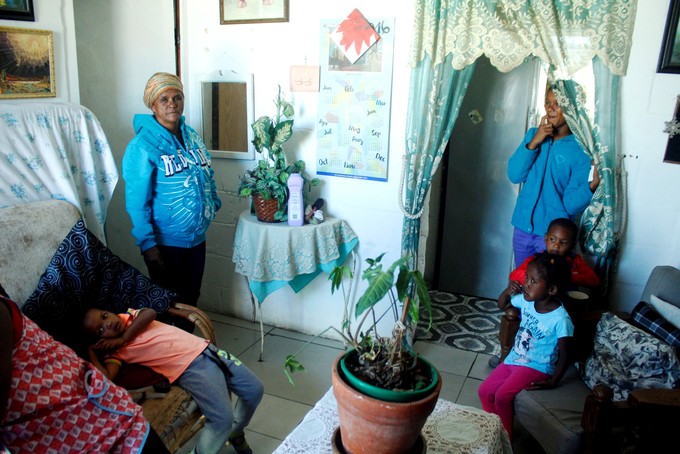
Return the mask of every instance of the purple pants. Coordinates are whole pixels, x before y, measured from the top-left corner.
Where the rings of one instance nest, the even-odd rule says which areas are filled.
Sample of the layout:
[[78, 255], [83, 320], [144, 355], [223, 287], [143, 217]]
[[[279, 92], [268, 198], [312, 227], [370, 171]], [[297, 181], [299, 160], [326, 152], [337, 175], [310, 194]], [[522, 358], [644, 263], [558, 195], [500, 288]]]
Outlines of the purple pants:
[[513, 247], [515, 262], [515, 266], [517, 267], [523, 263], [527, 258], [535, 254], [545, 252], [545, 237], [528, 233], [514, 227], [513, 240]]
[[525, 388], [535, 381], [547, 380], [550, 376], [535, 369], [526, 366], [508, 365], [504, 363], [500, 363], [486, 379], [481, 384], [478, 389], [478, 395], [483, 409], [487, 412], [497, 414], [511, 440], [514, 414], [514, 400], [516, 395]]

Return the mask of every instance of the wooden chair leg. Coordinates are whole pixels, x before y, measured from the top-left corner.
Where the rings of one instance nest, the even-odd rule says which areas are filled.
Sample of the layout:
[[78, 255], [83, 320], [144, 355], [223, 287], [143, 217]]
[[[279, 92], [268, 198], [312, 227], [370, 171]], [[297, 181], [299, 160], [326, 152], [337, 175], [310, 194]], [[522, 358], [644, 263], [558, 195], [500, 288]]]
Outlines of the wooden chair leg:
[[513, 345], [516, 334], [519, 328], [520, 318], [520, 311], [514, 307], [506, 308], [500, 322], [499, 338], [501, 349], [500, 361], [502, 362], [509, 352]]

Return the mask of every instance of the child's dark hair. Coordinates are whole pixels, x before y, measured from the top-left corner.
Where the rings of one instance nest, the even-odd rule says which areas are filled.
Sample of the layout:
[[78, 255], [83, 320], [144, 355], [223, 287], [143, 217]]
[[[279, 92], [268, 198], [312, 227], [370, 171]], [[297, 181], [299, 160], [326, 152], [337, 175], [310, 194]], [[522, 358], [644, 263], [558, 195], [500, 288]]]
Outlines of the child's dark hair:
[[565, 291], [570, 281], [570, 266], [564, 257], [553, 254], [545, 253], [541, 253], [536, 255], [530, 264], [536, 264], [539, 268], [539, 272], [544, 279], [551, 285], [556, 285], [559, 294]]
[[82, 342], [84, 342], [86, 346], [91, 346], [98, 342], [101, 339], [98, 335], [87, 330], [84, 325], [85, 319], [90, 310], [97, 309], [96, 307], [83, 307], [79, 309], [77, 321], [79, 320], [79, 331], [82, 337]]
[[548, 231], [554, 226], [558, 226], [568, 230], [571, 232], [574, 242], [576, 242], [578, 235], [578, 227], [575, 222], [569, 219], [565, 218], [556, 218], [549, 223]]

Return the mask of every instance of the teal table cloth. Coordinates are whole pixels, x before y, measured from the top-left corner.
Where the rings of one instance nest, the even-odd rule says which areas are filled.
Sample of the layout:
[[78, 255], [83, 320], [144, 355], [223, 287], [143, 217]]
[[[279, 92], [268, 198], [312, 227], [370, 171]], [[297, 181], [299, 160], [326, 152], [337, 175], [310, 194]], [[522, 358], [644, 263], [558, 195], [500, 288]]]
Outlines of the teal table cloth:
[[286, 285], [290, 286], [297, 294], [322, 271], [329, 272], [335, 267], [342, 264], [358, 243], [358, 237], [345, 221], [337, 218], [328, 218], [322, 223], [315, 225], [309, 224], [292, 228], [286, 223], [267, 223], [259, 222], [255, 215], [246, 210], [240, 215], [236, 230], [234, 242], [233, 261], [237, 272], [247, 277], [250, 289], [260, 304], [272, 293]]

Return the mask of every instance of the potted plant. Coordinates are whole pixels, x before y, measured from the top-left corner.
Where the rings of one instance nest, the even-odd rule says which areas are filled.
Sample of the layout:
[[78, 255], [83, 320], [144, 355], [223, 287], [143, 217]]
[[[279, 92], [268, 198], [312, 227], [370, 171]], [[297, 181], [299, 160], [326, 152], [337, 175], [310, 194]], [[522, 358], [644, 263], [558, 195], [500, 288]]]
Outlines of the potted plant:
[[310, 179], [304, 175], [305, 163], [302, 159], [288, 164], [283, 148], [283, 144], [292, 137], [294, 109], [292, 105], [282, 97], [281, 86], [274, 101], [276, 108], [276, 117], [262, 116], [251, 125], [254, 135], [252, 142], [260, 158], [254, 168], [248, 171], [241, 177], [238, 189], [238, 195], [242, 197], [252, 197], [258, 220], [266, 222], [280, 222], [287, 220], [287, 209], [288, 191], [287, 184], [290, 174], [299, 173], [308, 186], [316, 186], [319, 182], [318, 178]]
[[[407, 335], [417, 323], [421, 306], [431, 316], [431, 301], [426, 284], [420, 272], [409, 268], [410, 256], [401, 257], [385, 269], [381, 263], [384, 253], [374, 259], [367, 259], [368, 266], [361, 275], [369, 284], [354, 305], [354, 318], [358, 320], [357, 329], [352, 329], [350, 317], [352, 271], [346, 266], [335, 267], [330, 276], [332, 293], [341, 288], [346, 303], [341, 328], [330, 327], [318, 336], [330, 330], [336, 331], [350, 348], [337, 358], [332, 369], [333, 388], [338, 404], [341, 443], [351, 453], [372, 452], [406, 453], [411, 451], [418, 441], [425, 421], [435, 407], [441, 387], [441, 378], [435, 368], [413, 351]], [[377, 331], [375, 305], [388, 296], [391, 310], [398, 314], [398, 303], [402, 304], [401, 314], [389, 336], [381, 336]], [[296, 353], [286, 358], [285, 371], [292, 383], [290, 372], [305, 370], [296, 357], [312, 339]], [[371, 320], [371, 325], [363, 329], [367, 320]]]

